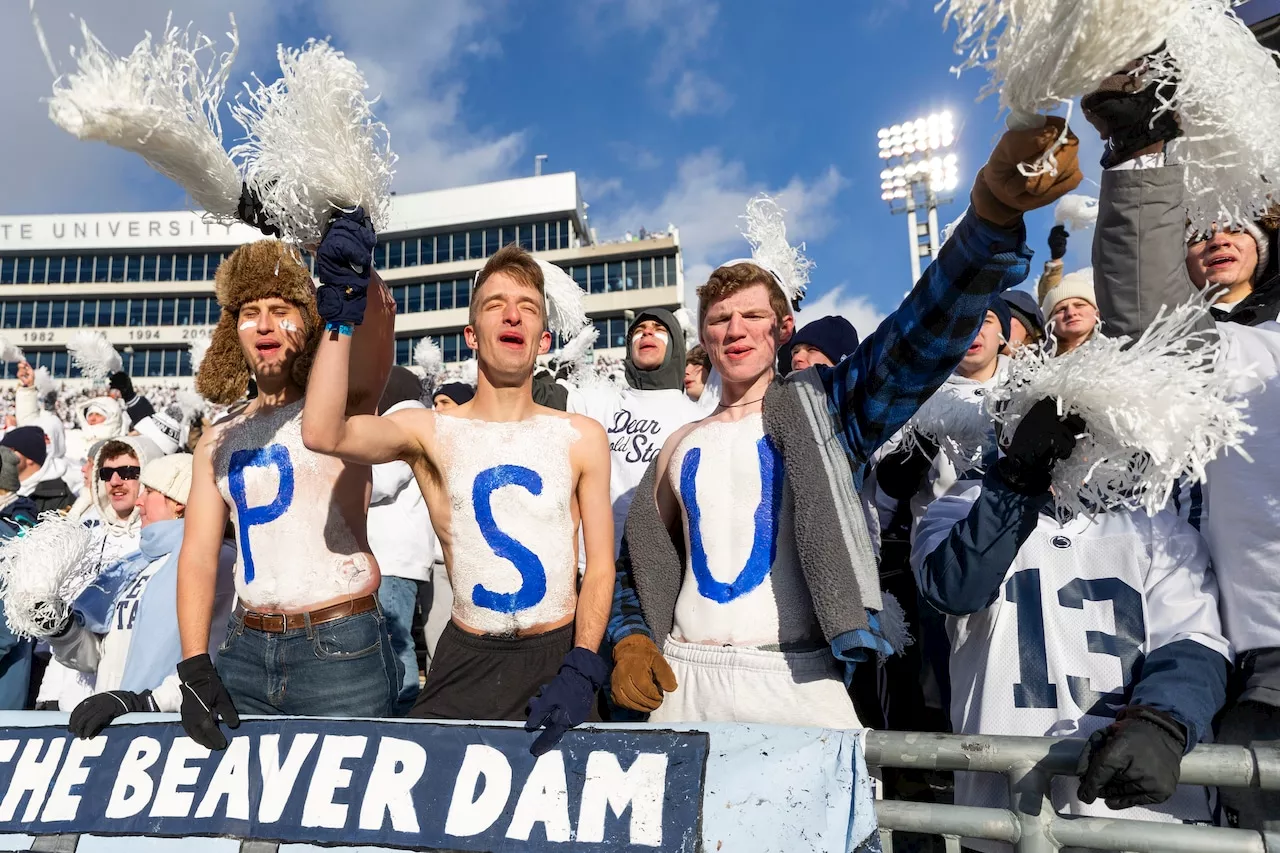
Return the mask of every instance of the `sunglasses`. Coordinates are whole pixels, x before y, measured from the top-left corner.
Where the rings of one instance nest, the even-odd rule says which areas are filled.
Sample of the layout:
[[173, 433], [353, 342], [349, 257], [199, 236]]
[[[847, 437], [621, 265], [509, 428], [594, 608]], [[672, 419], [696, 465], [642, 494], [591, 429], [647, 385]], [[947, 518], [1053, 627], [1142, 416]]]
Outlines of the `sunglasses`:
[[98, 474], [99, 478], [102, 482], [109, 482], [114, 475], [118, 475], [121, 480], [128, 481], [137, 480], [140, 478], [141, 466], [124, 466], [114, 467], [104, 466], [99, 468]]

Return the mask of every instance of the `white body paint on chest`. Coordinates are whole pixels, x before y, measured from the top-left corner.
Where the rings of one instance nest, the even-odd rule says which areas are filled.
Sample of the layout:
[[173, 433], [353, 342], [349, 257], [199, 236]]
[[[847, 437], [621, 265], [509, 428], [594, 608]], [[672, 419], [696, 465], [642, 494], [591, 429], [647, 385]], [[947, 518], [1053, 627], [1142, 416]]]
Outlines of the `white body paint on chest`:
[[452, 558], [449, 572], [454, 591], [453, 616], [465, 625], [489, 634], [509, 635], [539, 625], [560, 620], [574, 611], [577, 572], [574, 550], [570, 448], [580, 435], [567, 418], [541, 415], [519, 423], [496, 423], [439, 415], [435, 424], [451, 509]]
[[356, 592], [370, 581], [372, 567], [347, 523], [333, 504], [333, 490], [345, 466], [340, 460], [311, 452], [301, 440], [302, 401], [275, 410], [236, 419], [222, 428], [212, 454], [218, 488], [230, 510], [237, 536], [236, 591], [245, 604], [269, 609], [296, 609]]
[[686, 548], [686, 570], [676, 606], [673, 636], [680, 641], [720, 645], [763, 646], [809, 640], [818, 634], [809, 591], [801, 573], [793, 533], [793, 503], [779, 452], [764, 435], [761, 415], [756, 414], [735, 423], [711, 423], [693, 430], [677, 447], [667, 472], [683, 511]]

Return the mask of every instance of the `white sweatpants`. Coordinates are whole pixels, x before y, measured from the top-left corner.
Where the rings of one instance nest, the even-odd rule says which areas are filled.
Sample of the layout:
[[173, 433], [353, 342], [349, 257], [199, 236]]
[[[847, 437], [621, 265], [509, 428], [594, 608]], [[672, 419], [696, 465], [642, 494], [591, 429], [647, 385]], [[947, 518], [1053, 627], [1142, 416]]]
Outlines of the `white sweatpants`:
[[662, 649], [678, 681], [678, 689], [666, 695], [661, 706], [649, 715], [650, 723], [700, 722], [742, 722], [839, 729], [862, 728], [833, 655], [826, 649], [800, 653], [767, 651], [748, 647], [714, 646], [681, 642], [668, 637]]

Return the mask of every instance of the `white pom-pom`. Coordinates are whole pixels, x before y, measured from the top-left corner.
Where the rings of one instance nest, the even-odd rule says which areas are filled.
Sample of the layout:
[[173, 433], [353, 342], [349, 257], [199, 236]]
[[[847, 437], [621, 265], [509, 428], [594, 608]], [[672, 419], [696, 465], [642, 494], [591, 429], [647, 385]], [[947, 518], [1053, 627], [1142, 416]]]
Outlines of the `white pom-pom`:
[[558, 367], [570, 366], [574, 373], [582, 372], [586, 357], [593, 347], [599, 337], [599, 330], [592, 325], [585, 327], [562, 348], [555, 358]]
[[1280, 149], [1274, 130], [1280, 122], [1280, 55], [1258, 43], [1257, 38], [1230, 8], [1230, 0], [1183, 0], [1187, 11], [1169, 22], [1165, 35], [1165, 48], [1145, 65], [1143, 76], [1145, 80], [1176, 80], [1176, 92], [1163, 108], [1175, 113], [1183, 135], [1168, 145], [1169, 157], [1186, 167], [1188, 215], [1194, 228], [1205, 231], [1214, 221], [1238, 223], [1258, 216], [1268, 205], [1280, 174]]
[[688, 350], [699, 344], [700, 339], [696, 323], [691, 313], [688, 308], [682, 306], [672, 313], [680, 325], [685, 340], [686, 350]]
[[34, 379], [34, 386], [36, 390], [38, 398], [42, 401], [46, 399], [49, 395], [57, 393], [57, 387], [47, 367], [41, 366], [36, 369]]
[[35, 527], [0, 544], [0, 595], [3, 599], [6, 622], [16, 635], [35, 638], [66, 619], [70, 609], [69, 603], [93, 578], [92, 566], [82, 563], [91, 541], [91, 531], [78, 520], [70, 520], [57, 513], [44, 513]]
[[458, 381], [462, 382], [476, 388], [478, 382], [478, 363], [474, 357], [460, 363], [457, 368]]
[[367, 83], [354, 63], [325, 41], [309, 40], [302, 50], [277, 49], [282, 78], [271, 84], [248, 90], [248, 103], [235, 103], [231, 113], [244, 128], [247, 140], [231, 149], [232, 156], [243, 160], [246, 182], [261, 201], [266, 219], [279, 227], [284, 238], [305, 244], [319, 241], [333, 211], [363, 207], [378, 232], [389, 226], [390, 187], [395, 159], [386, 126], [374, 118], [366, 93]]
[[548, 318], [549, 330], [565, 339], [570, 339], [578, 334], [588, 323], [584, 303], [584, 292], [574, 279], [560, 267], [540, 259], [536, 261], [544, 273], [544, 292]]
[[918, 439], [924, 437], [936, 444], [958, 473], [981, 469], [985, 455], [994, 448], [995, 434], [993, 422], [986, 405], [986, 397], [956, 392], [944, 385], [929, 398], [903, 427], [903, 447], [918, 447]]
[[189, 344], [192, 376], [195, 376], [198, 372], [211, 343], [211, 338], [202, 338], [199, 337], [191, 339]]
[[423, 381], [427, 388], [432, 389], [438, 386], [440, 378], [444, 375], [445, 369], [442, 352], [438, 344], [429, 336], [425, 336], [414, 346], [413, 357], [413, 363], [423, 370]]
[[1093, 228], [1097, 220], [1099, 199], [1075, 193], [1064, 196], [1057, 204], [1054, 212], [1055, 224], [1065, 226], [1069, 232], [1086, 231]]
[[20, 362], [24, 360], [24, 355], [22, 349], [12, 343], [6, 338], [0, 337], [0, 361], [8, 363]]
[[1152, 515], [1165, 506], [1178, 480], [1203, 481], [1207, 463], [1228, 448], [1242, 453], [1242, 438], [1255, 430], [1243, 417], [1248, 402], [1235, 396], [1234, 389], [1256, 380], [1251, 370], [1234, 371], [1216, 358], [1221, 344], [1216, 334], [1192, 331], [1209, 306], [1198, 297], [1171, 311], [1163, 311], [1135, 343], [1126, 338], [1095, 337], [1073, 352], [1055, 358], [1050, 344], [1020, 348], [1009, 362], [1005, 379], [991, 394], [990, 408], [1001, 425], [1001, 441], [1010, 440], [1023, 416], [1042, 398], [1058, 399], [1060, 411], [1081, 415], [1087, 427], [1070, 458], [1056, 465], [1053, 478], [1054, 500], [1060, 509], [1071, 514], [1117, 509], [1141, 509]]
[[79, 368], [84, 377], [95, 383], [105, 381], [111, 374], [122, 371], [122, 358], [102, 333], [84, 330], [75, 334], [67, 345], [67, 349], [71, 356], [74, 365]]
[[752, 248], [752, 257], [755, 263], [774, 273], [780, 280], [784, 292], [790, 302], [795, 303], [802, 299], [809, 280], [809, 271], [816, 265], [804, 255], [805, 243], [793, 247], [787, 240], [784, 210], [770, 197], [761, 195], [749, 200], [744, 218], [747, 224], [743, 233]]
[[188, 424], [197, 416], [204, 416], [210, 411], [210, 403], [193, 391], [186, 389], [177, 391], [176, 402], [181, 414], [181, 420], [184, 425]]
[[1001, 106], [1021, 117], [1051, 109], [1096, 89], [1103, 79], [1162, 44], [1172, 23], [1186, 11], [1186, 0], [964, 0], [945, 0], [947, 24], [954, 21], [958, 29], [956, 52], [967, 57], [957, 70], [981, 66], [990, 72], [990, 79], [981, 96], [999, 92]]
[[81, 140], [97, 140], [141, 155], [153, 168], [182, 186], [197, 205], [222, 220], [234, 220], [241, 191], [240, 174], [222, 146], [219, 109], [226, 82], [238, 49], [237, 31], [232, 17], [231, 50], [218, 56], [210, 38], [166, 24], [161, 38], [154, 46], [149, 32], [126, 58], [112, 55], [81, 20], [84, 45], [77, 55], [77, 71], [56, 81], [48, 109], [52, 122]]

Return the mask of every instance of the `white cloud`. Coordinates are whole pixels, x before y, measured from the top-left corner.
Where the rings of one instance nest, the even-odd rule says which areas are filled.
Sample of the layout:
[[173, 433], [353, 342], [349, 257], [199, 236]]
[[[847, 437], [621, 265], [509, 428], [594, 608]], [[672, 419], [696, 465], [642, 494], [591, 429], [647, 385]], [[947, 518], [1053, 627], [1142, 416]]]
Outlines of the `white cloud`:
[[[607, 45], [620, 30], [628, 29], [640, 33], [658, 33], [662, 44], [655, 50], [649, 77], [650, 85], [663, 91], [671, 79], [684, 71], [670, 94], [672, 116], [723, 111], [728, 105], [728, 96], [724, 89], [704, 74], [695, 71], [692, 78], [686, 68], [689, 60], [713, 32], [719, 13], [719, 4], [710, 0], [590, 0], [580, 7], [586, 31], [591, 33], [593, 46]], [[704, 103], [712, 104], [712, 109], [696, 107]]]
[[723, 86], [700, 72], [685, 70], [675, 84], [673, 102], [670, 112], [672, 117], [702, 114], [720, 114], [726, 111], [732, 102], [732, 98]]
[[883, 321], [887, 315], [881, 311], [864, 295], [850, 293], [848, 283], [842, 283], [828, 290], [819, 296], [807, 298], [802, 302], [801, 309], [797, 314], [797, 327], [801, 327], [821, 317], [831, 315], [843, 316], [852, 323], [858, 333], [860, 339], [866, 339]]
[[398, 191], [409, 192], [481, 182], [509, 176], [525, 146], [524, 132], [468, 129], [462, 110], [467, 91], [458, 77], [462, 59], [475, 61], [501, 52], [494, 32], [496, 11], [502, 8], [501, 0], [433, 0], [426, 20], [423, 5], [419, 0], [366, 0], [354, 4], [346, 0], [324, 0], [317, 13], [322, 23], [332, 27], [334, 44], [347, 52], [365, 72], [372, 93], [382, 95], [377, 114], [392, 130], [392, 147], [399, 156], [395, 186]]
[[636, 204], [595, 224], [602, 238], [645, 227], [658, 230], [672, 223], [679, 227], [686, 279], [686, 301], [692, 302], [692, 292], [718, 264], [733, 257], [747, 255], [749, 248], [741, 235], [742, 217], [748, 199], [760, 192], [769, 192], [787, 212], [790, 239], [794, 242], [823, 237], [835, 223], [830, 206], [846, 182], [834, 166], [808, 180], [796, 176], [781, 188], [770, 188], [763, 182], [749, 178], [744, 165], [737, 161], [726, 161], [720, 151], [711, 148], [687, 157], [679, 164], [674, 184], [653, 204]]

